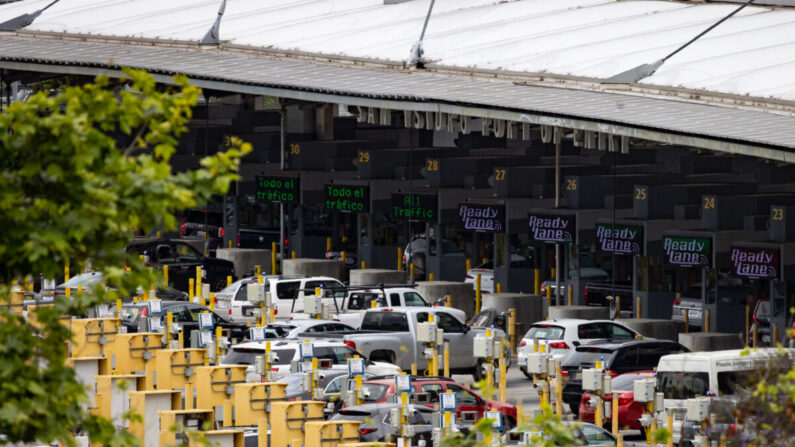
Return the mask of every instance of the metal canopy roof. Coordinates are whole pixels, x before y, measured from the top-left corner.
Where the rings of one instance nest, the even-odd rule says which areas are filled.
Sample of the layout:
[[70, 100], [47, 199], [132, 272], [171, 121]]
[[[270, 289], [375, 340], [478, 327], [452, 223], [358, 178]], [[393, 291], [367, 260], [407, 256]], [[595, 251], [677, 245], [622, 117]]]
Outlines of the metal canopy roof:
[[648, 97], [560, 88], [520, 85], [510, 82], [429, 74], [421, 71], [403, 72], [315, 63], [303, 60], [250, 55], [227, 51], [106, 43], [0, 35], [0, 68], [95, 75], [101, 73], [117, 76], [119, 68], [127, 66], [146, 69], [167, 82], [167, 75], [184, 73], [198, 86], [225, 91], [292, 98], [314, 101], [405, 110], [437, 111], [553, 125], [569, 128], [590, 130], [795, 163], [795, 117]]

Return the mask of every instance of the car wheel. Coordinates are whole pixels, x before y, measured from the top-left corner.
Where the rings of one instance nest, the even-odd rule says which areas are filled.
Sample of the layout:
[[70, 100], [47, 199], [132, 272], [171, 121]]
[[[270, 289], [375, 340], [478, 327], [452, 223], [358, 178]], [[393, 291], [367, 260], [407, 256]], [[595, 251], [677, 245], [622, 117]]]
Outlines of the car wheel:
[[512, 353], [510, 347], [507, 345], [505, 345], [503, 351], [503, 356], [506, 360], [506, 369], [509, 369], [512, 363]]
[[520, 368], [520, 370], [527, 378], [532, 380], [532, 375], [528, 373], [526, 369]]

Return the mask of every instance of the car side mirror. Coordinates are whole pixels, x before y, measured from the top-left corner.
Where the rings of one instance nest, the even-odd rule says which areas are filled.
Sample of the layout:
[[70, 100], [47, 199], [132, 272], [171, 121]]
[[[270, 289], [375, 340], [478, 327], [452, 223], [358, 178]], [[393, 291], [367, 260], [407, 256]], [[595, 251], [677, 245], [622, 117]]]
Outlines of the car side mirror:
[[469, 325], [464, 324], [463, 327], [463, 331], [465, 334], [469, 332], [471, 328], [470, 327]]

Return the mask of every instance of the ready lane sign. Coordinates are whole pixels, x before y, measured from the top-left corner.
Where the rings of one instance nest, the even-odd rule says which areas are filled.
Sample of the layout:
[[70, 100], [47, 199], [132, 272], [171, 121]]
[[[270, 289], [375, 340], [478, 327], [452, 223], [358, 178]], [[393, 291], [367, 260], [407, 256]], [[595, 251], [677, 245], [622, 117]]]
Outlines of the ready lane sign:
[[361, 185], [327, 184], [324, 187], [325, 202], [324, 203], [326, 209], [330, 210], [346, 212], [367, 213], [370, 211], [370, 203], [369, 186]]
[[712, 243], [711, 238], [705, 237], [669, 236], [663, 236], [663, 248], [665, 260], [667, 263], [675, 265], [701, 267], [710, 267], [712, 264]]
[[480, 232], [503, 232], [505, 229], [505, 205], [493, 205], [466, 203], [460, 203], [458, 209], [458, 215], [460, 219], [460, 225], [464, 230]]
[[598, 223], [596, 226], [596, 235], [599, 242], [601, 251], [625, 254], [639, 255], [643, 255], [643, 227], [641, 226], [616, 224], [616, 225]]
[[256, 176], [256, 199], [260, 201], [291, 203], [300, 203], [300, 179], [296, 177], [264, 176]]
[[731, 271], [734, 275], [743, 277], [777, 279], [780, 272], [780, 253], [778, 249], [768, 248], [732, 247], [730, 255]]
[[391, 216], [400, 219], [427, 221], [436, 221], [438, 209], [438, 195], [393, 193], [391, 199], [392, 211]]
[[576, 229], [576, 215], [564, 215], [540, 213], [529, 213], [529, 226], [530, 236], [537, 241], [546, 242], [552, 242], [569, 243], [575, 241]]

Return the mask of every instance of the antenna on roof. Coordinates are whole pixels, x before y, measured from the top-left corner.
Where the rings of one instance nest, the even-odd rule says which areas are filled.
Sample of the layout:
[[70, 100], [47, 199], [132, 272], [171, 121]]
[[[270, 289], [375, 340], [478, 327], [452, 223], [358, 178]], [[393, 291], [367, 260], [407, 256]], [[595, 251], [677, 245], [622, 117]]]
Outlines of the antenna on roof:
[[8, 20], [4, 22], [0, 23], [0, 31], [9, 31], [14, 32], [26, 27], [33, 23], [34, 20], [42, 13], [60, 0], [54, 0], [46, 6], [30, 14], [26, 13]]
[[624, 84], [635, 83], [654, 74], [659, 67], [670, 58], [697, 40], [722, 23], [736, 14], [755, 0], [748, 0], [729, 14], [703, 31], [693, 38], [663, 58], [648, 64], [643, 64], [620, 73], [602, 81], [602, 84]]
[[412, 68], [416, 68], [420, 63], [422, 57], [424, 53], [423, 46], [423, 41], [424, 37], [431, 14], [435, 1], [436, 0], [431, 0], [429, 8], [427, 13], [419, 40], [415, 42], [410, 51], [410, 54], [406, 62], [406, 67]]
[[216, 19], [213, 25], [199, 42], [199, 45], [220, 45], [220, 26], [223, 15], [225, 10], [226, 4], [226, 0], [222, 0], [221, 6], [218, 11]]

